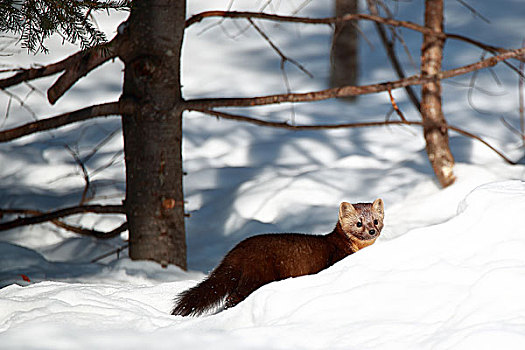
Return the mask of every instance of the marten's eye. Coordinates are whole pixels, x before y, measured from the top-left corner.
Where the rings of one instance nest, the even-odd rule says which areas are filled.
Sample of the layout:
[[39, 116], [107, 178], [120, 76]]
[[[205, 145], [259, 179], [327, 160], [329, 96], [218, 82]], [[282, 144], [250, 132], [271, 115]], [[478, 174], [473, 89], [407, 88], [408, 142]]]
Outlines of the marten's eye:
[[378, 223], [379, 223], [377, 219], [374, 220], [374, 225], [378, 225]]
[[357, 222], [356, 226], [358, 227], [362, 227], [362, 222]]

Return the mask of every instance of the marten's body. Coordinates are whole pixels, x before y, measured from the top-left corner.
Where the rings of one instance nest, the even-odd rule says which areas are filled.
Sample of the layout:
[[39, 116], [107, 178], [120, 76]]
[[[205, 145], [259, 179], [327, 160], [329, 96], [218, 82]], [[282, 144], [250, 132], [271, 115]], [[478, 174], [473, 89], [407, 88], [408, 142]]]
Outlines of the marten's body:
[[287, 278], [317, 273], [362, 248], [374, 243], [383, 227], [383, 201], [379, 199], [372, 203], [351, 204], [344, 202], [340, 206], [338, 223], [332, 232], [326, 235], [287, 234], [266, 234], [251, 237], [241, 242], [230, 251], [209, 277], [196, 286], [180, 294], [177, 298], [172, 314], [185, 316], [201, 314], [225, 301], [225, 308], [233, 307], [262, 285]]

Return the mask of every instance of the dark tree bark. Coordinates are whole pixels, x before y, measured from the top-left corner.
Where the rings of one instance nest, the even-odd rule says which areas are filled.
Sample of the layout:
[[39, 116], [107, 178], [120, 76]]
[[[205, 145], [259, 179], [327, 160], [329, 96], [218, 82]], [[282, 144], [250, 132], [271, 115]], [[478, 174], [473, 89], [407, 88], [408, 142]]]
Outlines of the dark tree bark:
[[129, 38], [123, 59], [125, 63], [125, 70], [122, 100], [133, 100], [137, 106], [133, 113], [122, 115], [126, 169], [126, 211], [129, 233], [129, 254], [132, 259], [151, 260], [159, 262], [164, 266], [171, 263], [186, 269], [186, 252], [182, 179], [183, 174], [181, 149], [182, 133], [182, 102], [180, 80], [180, 56], [185, 24], [185, 0], [136, 0], [133, 4], [127, 27]]
[[[422, 85], [422, 89], [421, 110], [427, 154], [436, 175], [439, 181], [443, 187], [447, 187], [455, 181], [455, 177], [453, 171], [454, 159], [450, 150], [447, 125], [445, 118], [442, 111], [441, 98], [441, 85], [439, 79]], [[422, 76], [435, 75], [441, 71], [442, 53], [444, 44], [444, 40], [434, 36], [424, 35], [421, 53], [421, 72]], [[443, 32], [443, 0], [425, 0], [425, 26], [435, 31]]]
[[[357, 22], [349, 22], [340, 22], [336, 23], [332, 40], [331, 57], [331, 74], [330, 83], [331, 87], [354, 86], [358, 84], [358, 37]], [[335, 16], [343, 16], [347, 14], [354, 14], [358, 13], [358, 0], [335, 0]], [[355, 99], [355, 96], [344, 98], [350, 100]]]

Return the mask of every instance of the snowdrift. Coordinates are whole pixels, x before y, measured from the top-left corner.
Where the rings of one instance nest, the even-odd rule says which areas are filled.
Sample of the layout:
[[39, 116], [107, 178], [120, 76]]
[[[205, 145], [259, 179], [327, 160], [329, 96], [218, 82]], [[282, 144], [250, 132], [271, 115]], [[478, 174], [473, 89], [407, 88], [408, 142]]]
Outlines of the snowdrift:
[[[525, 181], [507, 181], [481, 185], [462, 200], [454, 217], [443, 223], [413, 230], [398, 238], [381, 241], [345, 259], [319, 274], [290, 279], [264, 286], [235, 308], [201, 318], [187, 318], [169, 315], [171, 298], [197, 281], [159, 282], [146, 276], [156, 274], [154, 264], [122, 261], [100, 273], [90, 271], [92, 283], [57, 282], [46, 281], [25, 286], [11, 285], [0, 290], [0, 329], [3, 348], [16, 349], [47, 348], [51, 349], [136, 348], [247, 349], [466, 349], [523, 349], [525, 345], [525, 257]], [[38, 255], [24, 254], [25, 266], [32, 258], [35, 264], [51, 264]], [[2, 255], [21, 248], [4, 243], [0, 248]], [[23, 271], [1, 265], [3, 273]], [[156, 275], [157, 281], [166, 277]], [[185, 279], [203, 277], [194, 275]]]

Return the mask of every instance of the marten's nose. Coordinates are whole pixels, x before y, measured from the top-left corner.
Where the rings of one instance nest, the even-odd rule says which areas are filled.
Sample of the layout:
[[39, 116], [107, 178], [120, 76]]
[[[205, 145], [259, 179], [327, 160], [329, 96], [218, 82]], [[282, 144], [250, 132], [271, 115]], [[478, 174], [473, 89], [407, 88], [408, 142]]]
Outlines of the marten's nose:
[[376, 232], [375, 229], [370, 229], [369, 232], [369, 234], [373, 236], [373, 234], [374, 236]]

